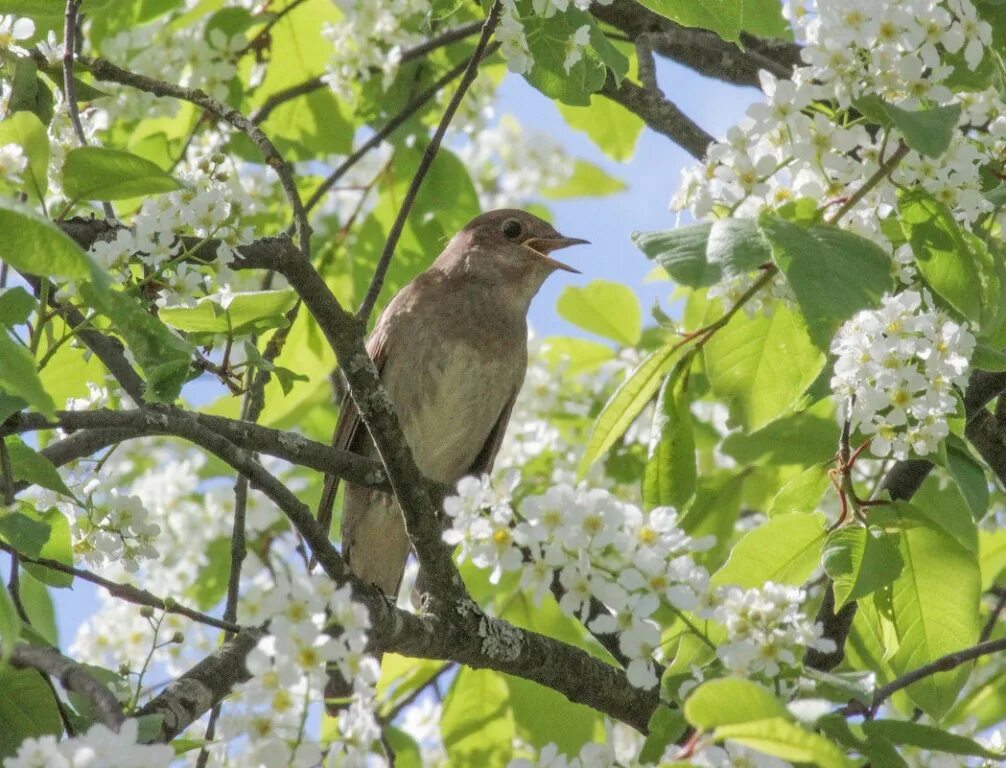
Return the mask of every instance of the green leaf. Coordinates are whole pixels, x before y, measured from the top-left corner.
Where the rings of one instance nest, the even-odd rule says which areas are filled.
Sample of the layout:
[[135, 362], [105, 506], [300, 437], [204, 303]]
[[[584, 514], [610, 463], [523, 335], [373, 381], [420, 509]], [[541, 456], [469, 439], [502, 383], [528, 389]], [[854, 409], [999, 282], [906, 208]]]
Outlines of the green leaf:
[[0, 730], [0, 758], [13, 756], [26, 738], [36, 738], [48, 734], [59, 735], [62, 731], [62, 723], [54, 695], [39, 672], [31, 669], [16, 670], [9, 666], [0, 665], [0, 689], [5, 693], [0, 698], [0, 722], [3, 726]]
[[197, 333], [231, 333], [236, 336], [258, 333], [274, 328], [283, 327], [287, 324], [285, 313], [297, 302], [296, 292], [289, 288], [269, 291], [253, 291], [234, 294], [225, 309], [216, 295], [201, 298], [193, 307], [170, 307], [161, 309], [157, 315], [165, 324], [182, 331]]
[[771, 517], [794, 512], [807, 513], [814, 512], [817, 508], [826, 491], [831, 485], [830, 479], [826, 466], [819, 464], [814, 464], [801, 472], [783, 485], [775, 495], [769, 505], [767, 515]]
[[648, 725], [648, 734], [639, 754], [639, 763], [644, 764], [658, 763], [669, 745], [677, 742], [685, 732], [685, 720], [680, 709], [672, 709], [666, 705], [661, 703], [651, 716]]
[[612, 100], [604, 97], [591, 95], [589, 106], [573, 106], [556, 102], [559, 112], [571, 127], [586, 134], [608, 157], [619, 162], [626, 162], [632, 158], [640, 135], [646, 123], [634, 113]]
[[423, 768], [422, 756], [419, 745], [407, 732], [386, 724], [381, 732], [394, 754], [394, 765], [398, 768]]
[[569, 178], [557, 185], [541, 187], [539, 191], [542, 196], [548, 199], [561, 199], [581, 197], [597, 197], [608, 196], [623, 191], [627, 188], [626, 184], [619, 179], [612, 176], [599, 166], [583, 160], [576, 159], [573, 172]]
[[651, 353], [634, 369], [630, 372], [605, 404], [595, 421], [579, 466], [579, 470], [582, 474], [592, 463], [605, 454], [624, 433], [657, 391], [664, 376], [673, 363], [677, 350], [672, 346], [665, 346]]
[[771, 246], [773, 257], [792, 289], [805, 319], [811, 336], [821, 349], [827, 350], [838, 327], [859, 310], [879, 305], [882, 296], [892, 289], [891, 258], [878, 245], [853, 233], [835, 227], [819, 225], [807, 229], [766, 213], [759, 218], [759, 229]]
[[[0, 0], [0, 14], [8, 14], [28, 16], [34, 18], [61, 18], [65, 15], [66, 3], [62, 0]], [[119, 0], [83, 0], [81, 7], [81, 12], [87, 12], [105, 7], [110, 3]]]
[[[33, 518], [48, 529], [45, 541], [36, 555], [45, 559], [54, 560], [69, 566], [73, 566], [73, 553], [69, 522], [64, 514], [56, 508], [52, 508], [41, 514], [22, 507], [23, 513]], [[39, 565], [24, 562], [24, 568], [43, 584], [58, 588], [68, 588], [72, 586], [74, 576]]]
[[[548, 18], [537, 14], [526, 16], [522, 21], [528, 46], [533, 62], [532, 68], [525, 76], [526, 80], [548, 97], [569, 105], [586, 106], [590, 104], [590, 94], [602, 89], [606, 76], [606, 68], [593, 45], [584, 49], [581, 59], [568, 70], [565, 66], [566, 44], [583, 24], [595, 29], [597, 24], [589, 14], [572, 8], [563, 13], [554, 15]], [[592, 32], [591, 36], [592, 44], [596, 38]]]
[[20, 597], [32, 627], [50, 644], [58, 647], [58, 632], [53, 603], [46, 586], [26, 571], [21, 573], [19, 582], [20, 588]]
[[92, 267], [85, 254], [75, 242], [50, 222], [25, 208], [15, 207], [9, 202], [0, 201], [0, 231], [4, 231], [4, 236], [0, 241], [0, 259], [15, 269], [34, 275], [73, 278], [82, 278], [90, 275]]
[[20, 636], [21, 628], [21, 620], [13, 599], [6, 585], [0, 584], [0, 667], [11, 653]]
[[640, 0], [642, 5], [684, 26], [703, 28], [714, 32], [726, 41], [738, 41], [743, 27], [743, 3], [738, 0]]
[[18, 325], [24, 324], [37, 305], [36, 299], [21, 286], [16, 286], [12, 288], [0, 289], [0, 324], [12, 328]]
[[71, 499], [75, 499], [74, 495], [66, 485], [53, 464], [44, 456], [27, 445], [17, 436], [11, 436], [5, 439], [12, 467], [13, 475], [16, 480], [24, 481], [59, 493]]
[[744, 534], [736, 544], [724, 566], [712, 576], [711, 582], [714, 586], [735, 585], [743, 588], [760, 587], [769, 581], [780, 584], [801, 585], [820, 563], [822, 548], [826, 537], [825, 518], [821, 513], [806, 514], [793, 513], [773, 518]]
[[789, 715], [784, 704], [769, 689], [749, 680], [731, 677], [706, 681], [697, 686], [684, 703], [683, 711], [688, 723], [701, 730], [711, 730], [718, 727], [778, 717], [787, 719]]
[[917, 266], [929, 287], [953, 308], [973, 323], [980, 323], [983, 291], [978, 260], [949, 210], [920, 187], [902, 195], [899, 201], [900, 218], [905, 235], [910, 242]]
[[769, 261], [772, 255], [753, 220], [731, 218], [655, 232], [633, 233], [632, 240], [648, 258], [656, 260], [678, 284], [696, 288], [714, 285], [726, 278], [747, 274]]
[[896, 537], [869, 530], [863, 527], [850, 525], [834, 531], [828, 535], [824, 548], [823, 563], [826, 572], [833, 581], [836, 611], [851, 601], [857, 600], [894, 581], [901, 572], [903, 565], [898, 549]]
[[991, 347], [981, 343], [977, 343], [971, 361], [971, 368], [978, 369], [994, 372], [1002, 372], [1006, 371], [1006, 352]]
[[627, 346], [638, 344], [641, 334], [642, 313], [636, 293], [626, 285], [604, 280], [595, 280], [583, 287], [567, 286], [560, 295], [556, 306], [560, 316], [581, 328]]
[[809, 763], [825, 768], [851, 768], [854, 764], [848, 760], [840, 748], [824, 737], [806, 731], [799, 726], [781, 717], [721, 726], [713, 734], [715, 739], [729, 739], [761, 752], [795, 763]]
[[456, 676], [444, 701], [440, 728], [449, 763], [453, 765], [476, 765], [488, 768], [502, 768], [510, 759], [515, 728], [509, 705], [507, 684], [501, 675], [491, 670], [477, 670], [462, 668]]
[[681, 373], [671, 374], [665, 381], [658, 397], [651, 433], [651, 437], [643, 479], [643, 497], [646, 507], [671, 506], [682, 510], [695, 493], [697, 476], [695, 446], [687, 391], [682, 385], [686, 378]]
[[193, 348], [190, 344], [168, 329], [165, 325], [126, 294], [114, 290], [103, 291], [88, 282], [81, 285], [81, 292], [87, 302], [101, 312], [112, 321], [115, 332], [122, 336], [145, 376], [147, 387], [143, 397], [149, 402], [173, 402], [187, 378]]
[[53, 115], [53, 94], [51, 89], [38, 75], [38, 65], [30, 58], [18, 58], [14, 66], [13, 79], [9, 102], [9, 115], [18, 114], [23, 112], [32, 114], [43, 124], [47, 125], [51, 122]]
[[813, 342], [801, 317], [777, 301], [769, 317], [761, 315], [750, 319], [741, 311], [712, 336], [703, 348], [705, 367], [713, 391], [731, 405], [732, 411], [748, 431], [755, 431], [797, 408], [801, 403], [802, 395], [818, 376], [826, 361], [825, 355]]
[[879, 738], [897, 745], [907, 745], [922, 749], [961, 755], [992, 758], [1000, 756], [990, 751], [971, 739], [934, 727], [914, 722], [885, 719], [863, 721], [862, 728], [869, 739]]
[[38, 557], [50, 534], [49, 526], [39, 520], [37, 513], [31, 508], [26, 505], [21, 505], [22, 511], [9, 511], [0, 515], [0, 537], [20, 552], [32, 557]]
[[[974, 645], [979, 635], [980, 572], [975, 556], [944, 528], [918, 525], [901, 532], [901, 554], [905, 567], [893, 586], [893, 620], [899, 643], [890, 663], [896, 675], [902, 675], [927, 664], [946, 654]], [[968, 677], [968, 667], [960, 668], [924, 678], [907, 689], [912, 701], [937, 720], [948, 711]], [[909, 505], [899, 501], [897, 508], [899, 514], [907, 513]], [[924, 513], [918, 511], [917, 519], [925, 519]]]
[[952, 435], [946, 441], [946, 467], [967, 504], [975, 521], [982, 521], [989, 509], [989, 492], [988, 481], [983, 466], [972, 456], [964, 442]]
[[949, 147], [961, 113], [961, 106], [957, 104], [910, 111], [885, 102], [884, 107], [893, 124], [903, 135], [907, 145], [921, 154], [935, 158], [941, 156]]
[[72, 200], [115, 200], [174, 191], [183, 188], [184, 185], [151, 161], [126, 151], [99, 147], [81, 147], [68, 152], [63, 168], [63, 184], [66, 195]]
[[0, 124], [0, 147], [14, 142], [21, 147], [27, 160], [27, 166], [23, 176], [25, 190], [33, 201], [43, 197], [48, 188], [48, 168], [50, 152], [49, 141], [45, 126], [34, 113], [26, 111], [21, 111], [7, 116]]
[[817, 696], [845, 704], [853, 700], [857, 700], [864, 704], [868, 704], [872, 702], [876, 678], [873, 672], [860, 671], [831, 673], [810, 668], [806, 668], [801, 672], [802, 676], [815, 682], [814, 692]]
[[21, 398], [48, 418], [55, 418], [55, 404], [43, 387], [36, 368], [35, 361], [27, 349], [11, 339], [5, 330], [0, 329], [0, 360], [4, 361], [0, 369], [0, 388], [8, 394]]
[[227, 593], [229, 575], [231, 560], [229, 537], [221, 537], [213, 540], [206, 546], [206, 561], [200, 568], [194, 580], [187, 590], [192, 596], [200, 610], [209, 610], [216, 606]]

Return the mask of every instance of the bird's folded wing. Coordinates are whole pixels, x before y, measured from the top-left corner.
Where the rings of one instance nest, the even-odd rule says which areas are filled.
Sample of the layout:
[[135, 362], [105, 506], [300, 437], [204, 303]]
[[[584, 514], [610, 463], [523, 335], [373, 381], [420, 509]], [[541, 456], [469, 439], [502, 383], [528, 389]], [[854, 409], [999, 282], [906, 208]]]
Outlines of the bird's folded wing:
[[[366, 429], [362, 429], [362, 418], [351, 396], [347, 391], [342, 400], [339, 416], [332, 440], [333, 447], [361, 454], [365, 453], [364, 440], [367, 435]], [[339, 477], [332, 475], [326, 475], [317, 515], [318, 522], [326, 533], [330, 536], [334, 505], [339, 485]], [[387, 326], [379, 320], [367, 344], [367, 351], [374, 363], [379, 376], [383, 368], [387, 351]]]

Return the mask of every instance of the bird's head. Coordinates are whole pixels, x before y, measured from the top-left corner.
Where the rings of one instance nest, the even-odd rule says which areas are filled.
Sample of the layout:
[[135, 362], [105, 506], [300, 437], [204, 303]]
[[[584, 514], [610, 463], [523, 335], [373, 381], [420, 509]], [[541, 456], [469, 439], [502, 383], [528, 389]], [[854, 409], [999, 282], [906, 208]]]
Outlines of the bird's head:
[[471, 220], [451, 241], [438, 261], [443, 268], [505, 287], [512, 287], [516, 293], [530, 301], [548, 275], [557, 270], [579, 273], [576, 269], [551, 257], [552, 252], [572, 245], [589, 243], [587, 240], [563, 236], [544, 220], [530, 213], [517, 209], [500, 209], [485, 213]]

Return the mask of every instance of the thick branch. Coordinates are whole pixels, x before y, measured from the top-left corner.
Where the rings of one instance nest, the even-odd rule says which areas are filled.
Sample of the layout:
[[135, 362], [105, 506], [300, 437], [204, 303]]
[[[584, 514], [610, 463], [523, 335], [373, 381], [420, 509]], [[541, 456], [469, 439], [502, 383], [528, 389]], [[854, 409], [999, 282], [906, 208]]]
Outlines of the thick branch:
[[174, 436], [189, 440], [202, 429], [208, 429], [245, 450], [274, 456], [295, 464], [334, 474], [352, 483], [366, 487], [388, 488], [385, 471], [377, 462], [304, 437], [296, 433], [280, 431], [251, 423], [186, 411], [170, 406], [159, 405], [148, 409], [121, 411], [98, 409], [90, 411], [58, 411], [56, 422], [51, 422], [40, 414], [21, 412], [13, 415], [0, 425], [0, 436], [43, 429], [88, 430], [49, 446], [52, 453], [67, 454], [72, 458], [78, 458], [82, 451], [94, 446], [86, 455], [112, 442], [120, 442], [124, 437], [133, 438], [154, 435]]
[[625, 107], [643, 119], [651, 129], [666, 136], [683, 148], [698, 160], [702, 160], [714, 138], [690, 118], [658, 90], [643, 87], [624, 78], [618, 85], [609, 71], [606, 82], [599, 93]]
[[163, 719], [155, 741], [167, 742], [171, 740], [227, 696], [235, 686], [251, 678], [245, 665], [245, 659], [265, 634], [264, 629], [251, 628], [243, 630], [169, 686], [140, 710], [139, 715], [161, 715]]
[[121, 705], [113, 693], [96, 679], [80, 664], [64, 656], [55, 648], [21, 643], [14, 646], [10, 660], [13, 667], [21, 669], [35, 669], [56, 679], [64, 689], [79, 694], [92, 704], [101, 722], [116, 733], [126, 719]]
[[610, 5], [594, 4], [591, 9], [594, 16], [620, 30], [633, 40], [646, 36], [647, 44], [654, 52], [692, 69], [704, 76], [743, 86], [758, 86], [758, 70], [765, 69], [780, 77], [788, 77], [800, 62], [800, 47], [784, 41], [767, 41], [743, 34], [741, 46], [725, 41], [713, 32], [695, 28], [683, 27], [631, 0], [616, 0]]

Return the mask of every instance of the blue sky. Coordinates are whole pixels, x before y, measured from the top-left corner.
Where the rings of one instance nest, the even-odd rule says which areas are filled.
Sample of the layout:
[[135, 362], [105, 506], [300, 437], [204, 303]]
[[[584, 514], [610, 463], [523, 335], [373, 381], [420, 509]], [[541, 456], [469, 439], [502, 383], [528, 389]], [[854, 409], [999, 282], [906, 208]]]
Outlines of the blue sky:
[[[653, 266], [630, 242], [631, 232], [668, 228], [675, 225], [675, 215], [668, 210], [669, 201], [678, 184], [681, 169], [692, 163], [691, 157], [665, 137], [645, 128], [630, 163], [611, 162], [585, 135], [569, 127], [551, 100], [540, 94], [519, 77], [511, 75], [504, 80], [499, 93], [497, 115], [512, 114], [527, 128], [544, 132], [568, 149], [569, 155], [591, 161], [625, 182], [628, 189], [614, 196], [550, 202], [557, 228], [566, 235], [587, 238], [592, 244], [569, 252], [568, 261], [582, 271], [581, 275], [559, 273], [548, 280], [531, 308], [530, 323], [539, 336], [583, 334], [556, 314], [555, 305], [560, 292], [569, 285], [584, 285], [597, 278], [621, 282], [632, 286], [640, 297], [646, 318], [655, 299], [665, 306], [671, 284], [665, 282], [644, 284], [643, 279]], [[741, 118], [748, 104], [758, 96], [754, 89], [742, 89], [699, 77], [690, 70], [666, 61], [658, 61], [658, 75], [662, 89], [689, 115], [716, 138]], [[68, 647], [81, 623], [96, 609], [95, 586], [77, 581], [72, 590], [51, 590], [56, 604], [61, 646]]]

